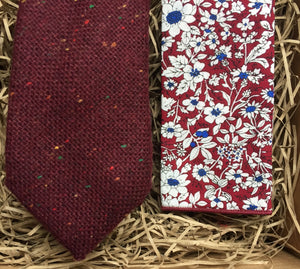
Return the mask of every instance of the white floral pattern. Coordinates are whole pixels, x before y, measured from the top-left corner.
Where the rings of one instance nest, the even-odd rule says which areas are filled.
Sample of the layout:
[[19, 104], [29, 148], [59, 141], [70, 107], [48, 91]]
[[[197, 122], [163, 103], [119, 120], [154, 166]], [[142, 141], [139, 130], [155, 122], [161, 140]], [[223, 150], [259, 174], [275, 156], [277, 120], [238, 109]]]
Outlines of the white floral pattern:
[[273, 48], [274, 28], [274, 3], [270, 0], [243, 0], [239, 1], [227, 0], [162, 0], [162, 125], [161, 129], [162, 149], [161, 195], [163, 208], [172, 208], [205, 211], [213, 211], [237, 213], [270, 214], [272, 208], [271, 199], [272, 177], [272, 119], [274, 96], [273, 74], [274, 70], [274, 52]]

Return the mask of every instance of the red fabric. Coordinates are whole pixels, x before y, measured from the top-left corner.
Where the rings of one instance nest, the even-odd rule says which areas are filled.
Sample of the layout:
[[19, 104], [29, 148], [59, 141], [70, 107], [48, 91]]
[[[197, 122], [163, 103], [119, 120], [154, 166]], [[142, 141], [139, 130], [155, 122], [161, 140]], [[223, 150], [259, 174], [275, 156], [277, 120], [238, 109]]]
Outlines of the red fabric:
[[7, 186], [37, 219], [41, 221], [58, 240], [70, 250], [76, 259], [81, 259], [99, 243], [132, 209], [141, 204], [151, 187], [152, 150], [150, 112], [148, 102], [148, 1], [76, 1], [40, 1], [28, 0], [21, 3], [15, 33], [14, 54], [10, 90], [6, 153]]
[[164, 0], [163, 4], [162, 27], [162, 157], [161, 186], [162, 208], [166, 210], [178, 210], [249, 214], [271, 214], [272, 210], [271, 194], [272, 190], [272, 119], [274, 95], [273, 91], [274, 53], [274, 3], [269, 0], [243, 0], [239, 1], [219, 0], [198, 0], [182, 1]]

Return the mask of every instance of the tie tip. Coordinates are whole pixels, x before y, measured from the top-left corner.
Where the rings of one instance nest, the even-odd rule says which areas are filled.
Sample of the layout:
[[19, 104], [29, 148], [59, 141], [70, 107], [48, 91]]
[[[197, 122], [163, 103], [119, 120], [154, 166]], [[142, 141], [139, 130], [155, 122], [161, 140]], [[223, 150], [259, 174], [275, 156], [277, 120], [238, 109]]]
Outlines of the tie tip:
[[79, 261], [83, 260], [84, 259], [85, 259], [87, 254], [83, 253], [72, 253], [72, 255], [74, 259], [74, 260]]

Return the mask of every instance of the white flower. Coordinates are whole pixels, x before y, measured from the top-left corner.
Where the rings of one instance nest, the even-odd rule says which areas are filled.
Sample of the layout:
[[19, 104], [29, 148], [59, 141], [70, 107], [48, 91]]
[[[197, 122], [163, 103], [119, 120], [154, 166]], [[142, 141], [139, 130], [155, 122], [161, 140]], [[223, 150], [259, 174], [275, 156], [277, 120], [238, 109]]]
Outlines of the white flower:
[[201, 164], [194, 166], [192, 174], [195, 179], [199, 181], [203, 180], [201, 181], [208, 183], [209, 181], [209, 179], [213, 179], [214, 177], [214, 171], [211, 171], [208, 166], [204, 166]]
[[174, 122], [166, 122], [166, 123], [162, 125], [161, 129], [161, 133], [163, 137], [170, 139], [171, 139], [175, 136], [176, 137], [180, 137], [183, 130], [183, 129], [180, 124], [176, 124], [176, 126]]
[[211, 27], [210, 25], [206, 24], [205, 26], [201, 26], [200, 28], [203, 32], [203, 37], [205, 37], [212, 33], [214, 33], [215, 27]]
[[243, 65], [241, 69], [237, 68], [239, 69], [234, 69], [231, 73], [233, 76], [233, 81], [236, 82], [240, 79], [243, 80], [249, 79], [248, 78], [250, 74], [251, 73], [247, 71], [247, 66], [245, 65]]
[[162, 51], [167, 51], [168, 49], [168, 48], [172, 47], [172, 44], [175, 40], [170, 36], [166, 37], [162, 37], [161, 43], [161, 47]]
[[259, 79], [261, 79], [264, 75], [260, 73], [260, 69], [255, 69], [252, 71], [248, 71], [246, 65], [243, 65], [242, 68], [234, 69], [231, 73], [233, 76], [233, 82], [238, 82], [236, 81], [240, 80], [242, 81], [242, 85], [247, 85], [247, 80], [251, 81], [252, 83], [259, 84]]
[[243, 97], [249, 97], [251, 94], [251, 90], [247, 89], [249, 90], [245, 90], [242, 94]]
[[245, 185], [254, 189], [253, 192], [254, 194], [257, 190], [259, 186], [260, 187], [264, 184], [270, 185], [269, 184], [269, 179], [271, 175], [270, 173], [262, 173], [258, 171], [256, 171], [254, 175], [252, 177], [248, 177], [246, 180]]
[[230, 32], [230, 28], [226, 26], [226, 28], [225, 26], [222, 32], [221, 31], [222, 40], [226, 40], [230, 35], [231, 33]]
[[225, 8], [228, 8], [229, 6], [228, 2], [225, 1], [227, 0], [215, 0], [216, 2], [216, 8], [220, 8], [221, 6]]
[[164, 82], [164, 88], [167, 90], [174, 90], [177, 86], [178, 85], [177, 82], [173, 81], [175, 80], [170, 79]]
[[264, 99], [269, 103], [273, 104], [274, 100], [274, 91], [270, 88], [271, 89], [266, 89], [262, 90], [261, 94]]
[[233, 192], [239, 192], [240, 188], [240, 186], [238, 185], [234, 185], [233, 188]]
[[213, 65], [215, 65], [219, 63], [219, 62], [223, 62], [227, 60], [227, 58], [231, 58], [232, 56], [231, 49], [231, 45], [227, 46], [223, 45], [221, 45], [219, 49], [215, 51], [215, 55], [214, 56], [210, 56], [209, 59], [211, 60], [210, 64]]
[[254, 100], [251, 105], [251, 103], [250, 103], [243, 107], [240, 111], [241, 115], [245, 116], [243, 117], [248, 117], [249, 119], [252, 118], [261, 111], [260, 109], [261, 105], [260, 104], [255, 102]]
[[189, 31], [191, 27], [187, 24], [195, 21], [195, 17], [193, 16], [196, 12], [196, 7], [188, 3], [183, 6], [182, 1], [177, 1], [173, 3], [167, 3], [163, 5], [162, 10], [163, 11], [162, 18], [162, 32], [166, 32], [169, 31], [169, 34], [173, 37], [177, 36], [180, 32], [181, 31]]
[[236, 58], [240, 59], [244, 57], [244, 55], [242, 51], [240, 49], [239, 51], [235, 53], [235, 58]]
[[179, 206], [179, 202], [177, 198], [173, 198], [172, 196], [167, 196], [165, 199], [163, 195], [161, 195], [162, 197], [162, 206], [167, 207], [174, 208], [178, 208]]
[[173, 98], [169, 97], [171, 98], [168, 98], [164, 96], [162, 96], [161, 103], [162, 110], [167, 111], [171, 109], [174, 103], [176, 103], [176, 102]]
[[243, 200], [244, 203], [243, 208], [245, 210], [262, 210], [264, 207], [265, 209], [267, 208], [267, 204], [266, 200], [262, 199], [259, 199], [258, 201], [258, 196], [254, 197], [252, 197], [246, 200]]
[[204, 108], [205, 104], [204, 102], [200, 101], [199, 102], [199, 97], [191, 97], [188, 99], [186, 99], [182, 102], [184, 106], [187, 106], [186, 110], [187, 109], [189, 111], [194, 111], [196, 109], [200, 110]]
[[249, 0], [249, 2], [248, 7], [252, 8], [249, 10], [252, 16], [253, 15], [257, 15], [258, 13], [261, 15], [265, 15], [265, 17], [270, 16], [271, 16], [272, 6], [272, 0]]
[[241, 1], [235, 1], [237, 2], [232, 2], [232, 7], [231, 9], [233, 13], [240, 13], [245, 10], [245, 7]]
[[252, 83], [259, 84], [259, 79], [261, 79], [264, 75], [260, 73], [260, 69], [255, 69], [252, 71], [250, 71], [250, 74], [249, 79]]
[[185, 179], [189, 176], [186, 174], [182, 174], [177, 170], [171, 171], [173, 170], [169, 171], [168, 171], [161, 174], [161, 193], [164, 194], [168, 194], [172, 196], [173, 197], [177, 197], [179, 193], [180, 194], [184, 194], [188, 191], [186, 187], [190, 182], [190, 180]]
[[214, 86], [218, 86], [219, 84], [219, 82], [220, 78], [216, 76], [218, 75], [215, 74], [214, 73], [209, 81], [209, 84]]
[[250, 30], [252, 29], [255, 23], [254, 22], [250, 22], [249, 18], [243, 18], [242, 23], [238, 23], [237, 26], [239, 28], [243, 31]]
[[255, 141], [253, 141], [253, 144], [257, 146], [262, 148], [268, 145], [272, 145], [272, 129], [271, 124], [266, 124], [263, 129], [259, 130], [258, 134], [257, 132], [257, 137]]
[[244, 43], [245, 41], [246, 40], [242, 39], [243, 38], [239, 35], [235, 33], [232, 33], [233, 38], [233, 42], [236, 43], [241, 42], [239, 43]]
[[202, 72], [203, 69], [205, 65], [204, 64], [204, 63], [197, 62], [193, 65], [195, 66], [187, 65], [185, 66], [183, 70], [184, 72], [184, 79], [188, 81], [190, 84], [190, 88], [193, 90], [197, 89], [196, 88], [196, 84], [203, 81], [204, 79], [208, 79], [209, 75], [209, 73], [207, 72]]
[[216, 33], [212, 33], [208, 35], [208, 41], [207, 39], [206, 43], [209, 47], [211, 49], [215, 49], [217, 46], [218, 44], [219, 46], [220, 42], [218, 39], [218, 35]]
[[242, 182], [242, 178], [244, 177], [248, 177], [249, 175], [248, 173], [244, 173], [243, 171], [239, 169], [236, 172], [234, 169], [230, 169], [229, 171], [225, 173], [225, 175], [226, 179], [231, 180], [233, 180], [237, 183], [235, 184], [240, 184]]
[[211, 204], [210, 204], [212, 208], [216, 207], [216, 208], [220, 209], [219, 208], [223, 209], [224, 207], [224, 206], [223, 202], [226, 201], [226, 198], [220, 195], [218, 197], [214, 195], [213, 195], [209, 197], [209, 199], [211, 202]]
[[228, 202], [226, 205], [226, 209], [229, 210], [239, 210], [239, 208], [236, 202], [232, 201], [234, 202]]
[[178, 40], [177, 45], [177, 49], [175, 50], [180, 51], [184, 51], [188, 49], [190, 49], [191, 45], [190, 44], [192, 38], [191, 36], [191, 32], [183, 32], [181, 35], [181, 39], [180, 43]]
[[226, 119], [225, 115], [229, 112], [229, 108], [228, 106], [224, 106], [224, 104], [219, 103], [213, 106], [204, 108], [204, 114], [207, 115], [205, 118], [206, 121], [210, 123], [216, 122], [214, 123], [219, 124], [220, 124], [224, 122]]
[[198, 54], [201, 51], [205, 51], [206, 49], [205, 44], [206, 46], [206, 42], [202, 41], [202, 38], [200, 37], [196, 37], [198, 38], [193, 38], [190, 42], [191, 48], [192, 46], [194, 48], [194, 52]]
[[245, 190], [247, 190], [247, 187], [245, 183], [243, 181], [241, 184], [240, 182], [240, 187]]
[[186, 150], [182, 148], [178, 148], [177, 150], [177, 154], [180, 158], [181, 157], [185, 156], [186, 152]]
[[201, 22], [206, 24], [211, 25], [215, 24], [215, 22], [223, 23], [226, 20], [225, 15], [223, 12], [216, 9], [212, 8], [210, 12], [210, 14], [206, 9], [204, 12], [201, 10], [200, 9], [201, 18]]

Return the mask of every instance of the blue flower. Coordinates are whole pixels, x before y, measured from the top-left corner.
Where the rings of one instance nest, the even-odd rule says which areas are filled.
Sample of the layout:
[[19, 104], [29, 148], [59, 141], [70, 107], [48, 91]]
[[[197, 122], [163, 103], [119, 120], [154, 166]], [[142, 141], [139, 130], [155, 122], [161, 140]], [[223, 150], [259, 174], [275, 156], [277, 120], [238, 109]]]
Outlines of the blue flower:
[[257, 206], [255, 205], [251, 205], [253, 204], [249, 205], [250, 206], [246, 209], [249, 210], [256, 210], [257, 208]]
[[190, 146], [193, 148], [197, 146], [195, 145], [197, 145], [195, 141], [192, 141], [190, 144]]
[[243, 177], [248, 177], [249, 175], [248, 173], [244, 173], [242, 170], [238, 169], [239, 170], [230, 169], [229, 171], [225, 172], [225, 176], [227, 180], [234, 180], [236, 184], [240, 184], [242, 181]]
[[201, 178], [202, 177], [206, 175], [206, 171], [202, 168], [198, 170], [198, 174]]
[[255, 106], [250, 106], [246, 107], [246, 112], [249, 113], [253, 112], [257, 109], [256, 108]]
[[[221, 10], [220, 10], [213, 8], [210, 11], [206, 10], [200, 15], [202, 15], [200, 21], [205, 24], [212, 25], [216, 22], [222, 23], [222, 22], [226, 21], [225, 13]], [[217, 4], [219, 3], [219, 6], [221, 3], [219, 2], [218, 1]]]
[[211, 204], [210, 204], [213, 209], [215, 207], [220, 208], [224, 208], [224, 206], [223, 202], [227, 201], [225, 200], [227, 199], [223, 196], [221, 195], [220, 194], [217, 198], [216, 193], [210, 196], [208, 196], [208, 197], [211, 202]]
[[202, 131], [198, 131], [200, 130], [196, 131], [196, 136], [199, 137], [203, 137], [204, 138], [208, 137], [208, 132], [206, 130]]
[[241, 80], [242, 79], [247, 79], [248, 78], [248, 74], [245, 72], [240, 72], [239, 76]]
[[167, 83], [168, 88], [170, 88], [174, 87], [174, 83], [170, 81]]
[[198, 100], [194, 99], [193, 98], [190, 102], [191, 104], [195, 106], [199, 103]]
[[255, 2], [253, 6], [251, 7], [253, 8], [258, 9], [264, 4], [260, 2]]
[[265, 89], [263, 90], [262, 90], [261, 94], [264, 99], [269, 103], [273, 103], [274, 101], [274, 93], [273, 89]]
[[240, 178], [241, 178], [241, 175], [239, 174], [234, 174], [235, 179]]
[[217, 16], [215, 14], [211, 14], [209, 18], [212, 20], [217, 20]]
[[262, 182], [263, 181], [263, 177], [260, 175], [258, 176], [256, 176], [255, 179], [256, 182]]
[[200, 75], [200, 72], [197, 68], [193, 69], [192, 67], [190, 74], [192, 77], [196, 77], [196, 76]]
[[220, 61], [224, 60], [227, 56], [225, 53], [221, 52], [221, 53], [217, 55], [217, 59]]
[[180, 194], [184, 194], [188, 192], [186, 187], [190, 182], [190, 180], [187, 180], [188, 175], [187, 174], [183, 174], [178, 170], [168, 170], [161, 173], [161, 194], [165, 195], [166, 194], [167, 194], [173, 197], [177, 197], [179, 193]]
[[217, 203], [221, 201], [219, 198], [215, 198], [214, 201]]
[[194, 166], [192, 174], [195, 179], [199, 181], [203, 180], [201, 181], [208, 183], [210, 178], [211, 179], [214, 178], [214, 171], [211, 171], [208, 166], [204, 166], [201, 164]]
[[194, 97], [192, 96], [188, 99], [183, 100], [182, 104], [185, 106], [188, 111], [194, 111], [195, 109], [202, 110], [205, 105], [206, 104], [202, 101], [199, 101], [199, 97]]
[[220, 109], [218, 108], [213, 108], [211, 112], [212, 115], [216, 117], [220, 115], [221, 113]]
[[271, 90], [270, 89], [267, 93], [268, 96], [273, 98], [274, 96], [274, 92]]
[[241, 109], [240, 113], [245, 117], [252, 118], [257, 114], [261, 111], [260, 110], [261, 104], [257, 103], [256, 104], [254, 100], [251, 104], [249, 104]]
[[205, 118], [206, 121], [213, 124], [214, 120], [216, 124], [220, 124], [224, 122], [226, 120], [226, 116], [225, 115], [229, 112], [229, 108], [228, 106], [224, 106], [224, 104], [218, 103], [212, 107], [208, 107], [204, 108], [204, 114], [207, 115]]
[[179, 183], [180, 182], [176, 179], [170, 178], [168, 180], [168, 184], [171, 186], [177, 186]]
[[166, 17], [168, 23], [170, 24], [179, 23], [177, 22], [181, 21], [182, 17], [182, 13], [179, 11], [173, 11], [169, 13]]
[[164, 82], [164, 88], [167, 90], [174, 90], [175, 88], [176, 86], [177, 88], [177, 84], [174, 80], [170, 79]]
[[195, 17], [193, 15], [195, 14], [196, 10], [190, 3], [183, 5], [182, 1], [176, 1], [172, 3], [165, 3], [162, 8], [163, 13], [162, 16], [162, 32], [169, 32], [170, 36], [174, 37], [180, 34], [181, 31], [189, 31], [190, 29], [189, 23], [191, 23], [195, 21]]
[[180, 124], [176, 124], [176, 126], [174, 122], [167, 122], [163, 124], [161, 128], [161, 135], [166, 138], [168, 139], [172, 139], [175, 135], [175, 137], [180, 137], [182, 134], [183, 129]]

